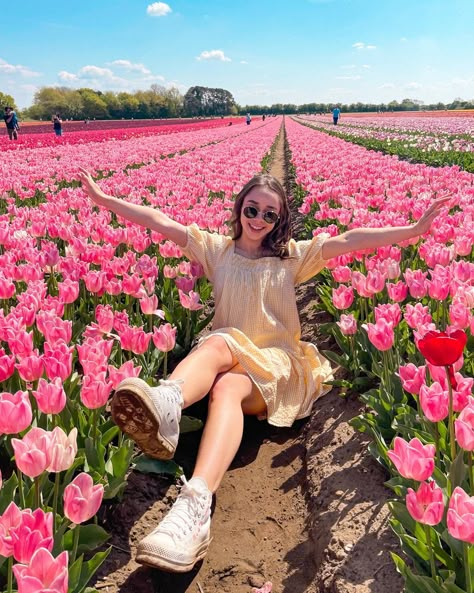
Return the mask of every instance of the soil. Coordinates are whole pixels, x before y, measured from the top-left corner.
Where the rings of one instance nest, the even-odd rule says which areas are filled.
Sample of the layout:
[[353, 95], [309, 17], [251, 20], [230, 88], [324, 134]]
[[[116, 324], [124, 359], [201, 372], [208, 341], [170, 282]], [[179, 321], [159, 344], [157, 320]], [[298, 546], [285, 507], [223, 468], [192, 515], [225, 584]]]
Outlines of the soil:
[[[390, 550], [398, 551], [398, 544], [387, 523], [386, 501], [391, 493], [382, 484], [387, 477], [367, 451], [368, 439], [351, 428], [348, 421], [360, 413], [362, 405], [355, 396], [345, 400], [334, 390], [316, 403], [311, 417], [286, 429], [276, 428], [252, 418], [246, 418], [242, 444], [215, 497], [212, 528], [213, 539], [207, 557], [188, 574], [176, 575], [142, 567], [133, 560], [136, 543], [155, 527], [176, 497], [177, 489], [173, 482], [165, 477], [131, 472], [123, 500], [107, 510], [104, 525], [112, 534], [113, 551], [100, 571], [95, 587], [106, 593], [247, 593], [271, 580], [274, 593], [400, 593], [404, 587], [389, 555]], [[324, 320], [324, 314], [315, 312], [316, 295], [313, 282], [298, 287], [298, 300], [304, 340], [316, 342], [321, 349], [331, 348], [316, 333], [317, 324]], [[183, 434], [175, 458], [189, 476], [192, 471], [200, 433]], [[285, 137], [281, 134], [270, 172], [286, 183]], [[205, 405], [200, 404], [194, 409], [189, 409], [189, 415], [205, 416]]]

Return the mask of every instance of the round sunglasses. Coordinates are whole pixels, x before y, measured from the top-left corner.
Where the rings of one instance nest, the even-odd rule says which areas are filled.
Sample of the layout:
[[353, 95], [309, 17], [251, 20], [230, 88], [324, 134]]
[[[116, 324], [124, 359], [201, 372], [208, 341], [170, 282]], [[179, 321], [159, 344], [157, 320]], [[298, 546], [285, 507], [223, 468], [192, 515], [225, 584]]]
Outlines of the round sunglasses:
[[[275, 211], [268, 210], [270, 211], [262, 211], [262, 217], [265, 222], [269, 224], [273, 224], [277, 223], [280, 217]], [[243, 208], [243, 213], [245, 217], [249, 219], [253, 219], [257, 217], [260, 211], [256, 207], [252, 206], [247, 206]]]

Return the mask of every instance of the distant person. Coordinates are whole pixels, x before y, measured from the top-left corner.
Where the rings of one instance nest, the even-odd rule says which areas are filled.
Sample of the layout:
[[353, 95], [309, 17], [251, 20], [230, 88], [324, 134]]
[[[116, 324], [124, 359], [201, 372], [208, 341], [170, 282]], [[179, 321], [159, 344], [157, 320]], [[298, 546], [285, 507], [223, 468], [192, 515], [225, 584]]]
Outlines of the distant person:
[[337, 125], [340, 115], [340, 110], [338, 106], [336, 106], [332, 111], [333, 121], [334, 125]]
[[265, 121], [266, 117], [265, 113], [262, 117], [262, 121]]
[[15, 112], [11, 106], [6, 106], [4, 112], [4, 119], [6, 126], [8, 134], [10, 140], [17, 140], [18, 136], [19, 126], [18, 119]]
[[246, 124], [249, 125], [250, 125], [251, 121], [251, 118], [250, 113], [247, 113], [246, 118]]
[[233, 125], [233, 122], [231, 121], [226, 125], [231, 126]]
[[59, 115], [60, 114], [54, 114], [52, 118], [53, 128], [56, 136], [62, 136], [62, 121]]

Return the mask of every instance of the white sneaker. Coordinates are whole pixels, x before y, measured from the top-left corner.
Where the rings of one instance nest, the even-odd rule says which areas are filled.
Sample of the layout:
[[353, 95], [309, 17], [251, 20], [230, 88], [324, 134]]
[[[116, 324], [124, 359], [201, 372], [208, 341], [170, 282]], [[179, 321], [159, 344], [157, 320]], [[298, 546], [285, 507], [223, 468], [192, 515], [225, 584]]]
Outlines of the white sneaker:
[[206, 555], [211, 540], [210, 531], [212, 494], [209, 490], [205, 481], [201, 478], [192, 478], [188, 483], [182, 475], [183, 484], [178, 498], [170, 510], [154, 531], [147, 536], [138, 544], [136, 559], [139, 563], [170, 572], [186, 572], [192, 569], [196, 563]]
[[161, 380], [158, 387], [152, 388], [144, 381], [138, 378], [128, 378], [121, 382], [117, 388], [111, 402], [111, 413], [114, 421], [124, 433], [134, 440], [143, 452], [150, 457], [161, 459], [170, 459], [174, 456], [179, 436], [179, 424], [183, 402], [181, 388], [182, 380]]

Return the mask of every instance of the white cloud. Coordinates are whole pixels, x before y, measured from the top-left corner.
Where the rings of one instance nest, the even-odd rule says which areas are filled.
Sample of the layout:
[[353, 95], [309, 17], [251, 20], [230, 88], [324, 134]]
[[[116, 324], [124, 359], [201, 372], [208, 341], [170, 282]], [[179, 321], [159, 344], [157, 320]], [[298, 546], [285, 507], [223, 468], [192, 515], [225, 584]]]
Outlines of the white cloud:
[[29, 68], [22, 65], [15, 65], [11, 64], [0, 58], [0, 74], [4, 73], [9, 75], [14, 74], [18, 74], [25, 77], [36, 77], [41, 76], [41, 74], [32, 70]]
[[241, 60], [240, 63], [241, 64], [247, 64], [249, 63], [245, 60]]
[[395, 84], [391, 83], [384, 83], [377, 88], [382, 89], [391, 89], [395, 88]]
[[147, 14], [153, 17], [160, 17], [165, 16], [172, 11], [171, 7], [167, 4], [163, 2], [155, 2], [147, 6]]
[[109, 65], [114, 66], [120, 67], [127, 71], [134, 72], [138, 72], [146, 75], [152, 72], [141, 63], [134, 63], [128, 60], [120, 59], [109, 63]]
[[229, 62], [232, 60], [226, 56], [222, 50], [211, 50], [209, 51], [205, 50], [196, 58], [198, 61], [209, 60], [216, 60], [225, 62]]
[[413, 90], [422, 88], [422, 86], [420, 83], [414, 82], [410, 82], [405, 85], [404, 88], [409, 90]]
[[401, 37], [403, 38], [400, 38], [400, 42], [403, 43], [405, 43], [409, 40], [405, 37]]
[[353, 75], [351, 76], [336, 76], [335, 78], [338, 80], [360, 80], [362, 76], [358, 75]]
[[86, 65], [79, 70], [79, 77], [88, 78], [97, 78], [95, 77], [104, 78], [113, 78], [114, 76], [113, 72], [108, 68], [104, 68], [92, 65]]
[[63, 81], [68, 82], [73, 81], [78, 79], [78, 75], [65, 71], [60, 71], [58, 74], [58, 78]]
[[364, 42], [356, 42], [351, 46], [358, 50], [372, 50], [376, 49], [376, 46], [374, 45], [367, 44]]

